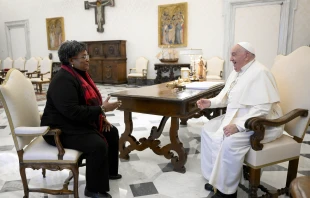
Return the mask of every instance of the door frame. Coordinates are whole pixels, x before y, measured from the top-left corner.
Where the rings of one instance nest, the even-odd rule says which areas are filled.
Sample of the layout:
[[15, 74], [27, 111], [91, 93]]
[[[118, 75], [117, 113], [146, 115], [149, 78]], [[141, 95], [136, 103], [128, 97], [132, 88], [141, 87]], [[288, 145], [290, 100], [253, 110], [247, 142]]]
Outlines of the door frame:
[[29, 27], [29, 20], [18, 20], [20, 21], [15, 21], [5, 22], [5, 26], [7, 45], [8, 55], [9, 57], [13, 57], [12, 46], [11, 35], [11, 31], [9, 30], [16, 28], [23, 28], [24, 30], [25, 35], [26, 51], [26, 57], [24, 58], [28, 59], [31, 57], [30, 44]]
[[227, 79], [229, 74], [232, 70], [229, 66], [230, 58], [230, 48], [234, 45], [235, 31], [236, 9], [239, 8], [259, 6], [270, 5], [281, 5], [281, 10], [279, 30], [278, 51], [277, 49], [278, 54], [286, 55], [291, 52], [292, 48], [292, 36], [294, 24], [294, 13], [297, 7], [297, 0], [225, 0], [224, 5], [225, 24], [224, 31], [225, 29], [224, 38], [224, 44], [223, 48], [224, 52], [223, 51], [225, 63], [224, 70], [224, 78]]

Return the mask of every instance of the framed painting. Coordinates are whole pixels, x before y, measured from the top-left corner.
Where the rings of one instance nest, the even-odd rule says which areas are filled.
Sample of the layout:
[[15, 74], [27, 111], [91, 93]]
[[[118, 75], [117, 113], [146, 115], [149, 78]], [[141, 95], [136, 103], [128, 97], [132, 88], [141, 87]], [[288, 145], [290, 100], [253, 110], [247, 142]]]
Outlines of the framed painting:
[[65, 41], [64, 20], [64, 18], [62, 17], [58, 17], [54, 18], [46, 18], [46, 27], [47, 37], [48, 49], [51, 50], [58, 50], [59, 46], [61, 45], [61, 43]]
[[182, 3], [161, 5], [158, 6], [158, 46], [161, 47], [186, 47], [187, 45], [187, 11], [188, 9], [187, 2]]

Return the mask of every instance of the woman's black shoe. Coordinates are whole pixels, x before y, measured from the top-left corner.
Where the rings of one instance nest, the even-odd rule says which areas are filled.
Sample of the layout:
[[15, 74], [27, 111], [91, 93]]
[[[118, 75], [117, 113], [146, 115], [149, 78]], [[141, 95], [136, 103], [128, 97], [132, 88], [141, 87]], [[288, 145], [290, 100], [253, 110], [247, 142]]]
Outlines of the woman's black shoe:
[[218, 190], [217, 191], [211, 198], [237, 198], [237, 190], [235, 193], [231, 194], [225, 194], [221, 192]]
[[108, 193], [104, 192], [106, 193], [96, 193], [88, 191], [86, 187], [85, 186], [84, 194], [86, 197], [97, 198], [112, 198], [112, 196]]
[[123, 178], [122, 177], [122, 175], [120, 174], [116, 174], [118, 175], [110, 175], [109, 178], [111, 180], [115, 180]]
[[205, 189], [209, 191], [214, 192], [214, 189], [212, 185], [208, 183], [205, 184]]

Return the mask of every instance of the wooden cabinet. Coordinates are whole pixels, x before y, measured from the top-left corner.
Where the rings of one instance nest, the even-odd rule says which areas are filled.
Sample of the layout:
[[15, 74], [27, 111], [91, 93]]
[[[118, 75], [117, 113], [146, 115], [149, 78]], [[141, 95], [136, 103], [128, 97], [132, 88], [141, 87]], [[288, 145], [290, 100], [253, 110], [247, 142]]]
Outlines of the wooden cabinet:
[[90, 57], [90, 66], [89, 73], [94, 81], [100, 83], [109, 83], [114, 84], [125, 83], [127, 82], [126, 67], [127, 58], [126, 55], [126, 41], [122, 40], [112, 40], [110, 41], [88, 41], [84, 42], [87, 46], [87, 50]]
[[154, 68], [157, 72], [157, 75], [154, 81], [155, 84], [158, 84], [170, 81], [177, 80], [180, 76], [181, 78], [181, 67], [185, 67], [190, 68], [190, 64], [172, 63], [156, 63], [158, 64], [154, 64]]

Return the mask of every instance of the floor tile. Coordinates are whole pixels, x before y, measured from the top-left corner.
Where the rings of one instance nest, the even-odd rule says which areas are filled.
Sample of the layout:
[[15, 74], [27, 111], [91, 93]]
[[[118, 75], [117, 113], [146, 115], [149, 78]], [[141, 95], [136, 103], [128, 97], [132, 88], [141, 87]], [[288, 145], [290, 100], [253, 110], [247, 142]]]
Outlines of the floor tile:
[[131, 184], [130, 187], [132, 192], [135, 198], [136, 197], [149, 195], [158, 194], [158, 192], [154, 184], [152, 183], [154, 182], [146, 182], [148, 183]]

